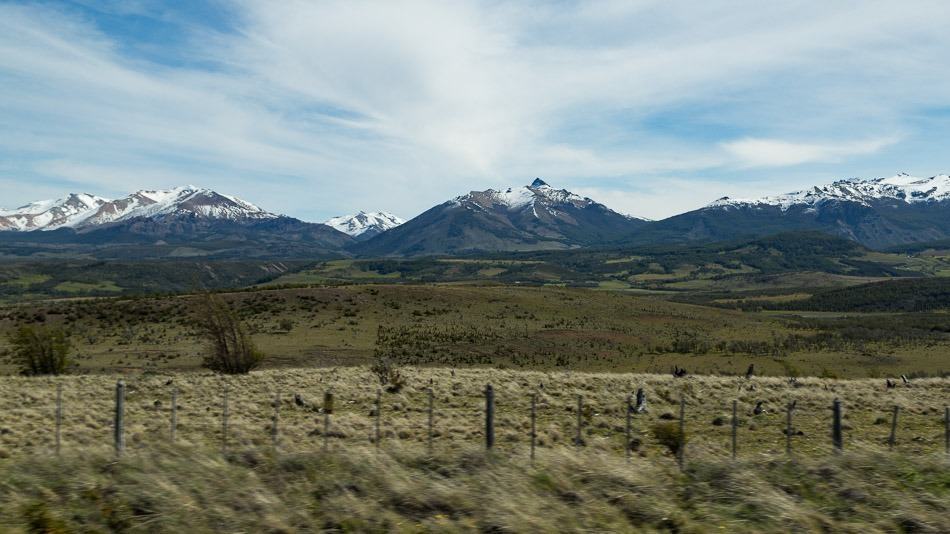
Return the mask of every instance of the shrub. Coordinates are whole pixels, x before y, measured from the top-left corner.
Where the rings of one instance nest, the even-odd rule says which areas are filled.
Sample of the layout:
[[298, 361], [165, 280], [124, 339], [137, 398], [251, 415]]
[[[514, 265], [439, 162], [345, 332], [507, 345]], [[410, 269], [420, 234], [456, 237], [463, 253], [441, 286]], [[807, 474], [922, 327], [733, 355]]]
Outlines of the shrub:
[[21, 374], [28, 375], [56, 375], [65, 373], [68, 363], [69, 341], [64, 331], [56, 328], [30, 326], [24, 325], [16, 329], [10, 336], [10, 342], [13, 348], [14, 361], [19, 365]]
[[370, 369], [378, 378], [382, 386], [384, 386], [386, 391], [390, 393], [398, 393], [405, 384], [405, 380], [400, 371], [390, 359], [383, 357], [377, 357]]
[[224, 374], [245, 374], [258, 367], [262, 363], [264, 356], [254, 345], [245, 325], [241, 322], [236, 313], [224, 300], [209, 293], [202, 301], [199, 311], [199, 326], [209, 345], [202, 364], [206, 368]]
[[677, 422], [664, 422], [652, 424], [651, 431], [658, 443], [668, 448], [673, 455], [678, 454], [681, 443], [685, 444], [686, 439], [681, 433]]

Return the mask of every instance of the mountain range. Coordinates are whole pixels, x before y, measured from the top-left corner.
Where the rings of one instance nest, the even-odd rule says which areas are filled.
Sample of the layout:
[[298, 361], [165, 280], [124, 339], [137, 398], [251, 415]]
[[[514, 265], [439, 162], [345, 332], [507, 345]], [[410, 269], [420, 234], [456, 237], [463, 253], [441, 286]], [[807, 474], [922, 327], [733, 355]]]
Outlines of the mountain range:
[[360, 212], [354, 215], [335, 217], [323, 223], [311, 223], [269, 212], [239, 198], [192, 186], [153, 191], [139, 191], [114, 201], [89, 194], [71, 194], [63, 199], [35, 202], [16, 209], [0, 210], [0, 255], [30, 255], [64, 252], [90, 254], [97, 257], [180, 257], [184, 256], [247, 257], [409, 256], [470, 253], [480, 251], [525, 251], [607, 246], [634, 246], [663, 243], [724, 241], [801, 230], [818, 231], [850, 239], [871, 248], [950, 239], [950, 175], [919, 178], [901, 174], [886, 178], [864, 179], [853, 178], [782, 195], [750, 199], [721, 198], [702, 208], [654, 222], [613, 211], [599, 202], [551, 186], [538, 178], [527, 186], [469, 192], [440, 204], [406, 222], [387, 212]]

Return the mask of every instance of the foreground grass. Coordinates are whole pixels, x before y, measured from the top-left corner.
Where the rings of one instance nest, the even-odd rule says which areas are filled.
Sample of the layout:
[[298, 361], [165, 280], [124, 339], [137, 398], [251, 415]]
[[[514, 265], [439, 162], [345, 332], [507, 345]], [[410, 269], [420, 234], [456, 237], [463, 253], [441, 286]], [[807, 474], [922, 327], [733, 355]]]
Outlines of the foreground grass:
[[473, 449], [429, 456], [417, 448], [389, 447], [380, 452], [361, 445], [322, 452], [275, 454], [255, 448], [225, 454], [190, 448], [153, 448], [135, 451], [118, 460], [108, 453], [65, 454], [61, 459], [33, 456], [0, 462], [0, 530], [11, 532], [129, 531], [198, 532], [218, 531], [245, 532], [346, 531], [393, 532], [559, 532], [571, 531], [773, 532], [950, 532], [950, 461], [936, 455], [911, 458], [876, 452], [851, 452], [818, 460], [757, 459], [736, 462], [701, 454], [693, 457], [682, 474], [671, 460], [634, 459], [628, 464], [615, 455], [558, 448], [544, 453], [533, 468], [524, 456], [494, 455]]

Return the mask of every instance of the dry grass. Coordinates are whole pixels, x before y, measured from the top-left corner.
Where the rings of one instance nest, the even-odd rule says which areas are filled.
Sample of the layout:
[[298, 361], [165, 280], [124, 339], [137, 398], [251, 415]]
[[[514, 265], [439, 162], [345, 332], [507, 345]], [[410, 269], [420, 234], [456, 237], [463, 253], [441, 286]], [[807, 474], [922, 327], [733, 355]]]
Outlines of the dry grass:
[[[336, 531], [467, 532], [591, 531], [758, 532], [762, 531], [947, 532], [950, 527], [950, 460], [943, 454], [942, 409], [950, 395], [950, 379], [924, 379], [886, 391], [881, 380], [800, 379], [796, 385], [780, 378], [729, 378], [462, 369], [402, 369], [408, 384], [399, 394], [383, 393], [383, 442], [378, 450], [372, 445], [374, 401], [379, 382], [367, 368], [265, 371], [225, 379], [211, 374], [123, 375], [127, 385], [127, 451], [118, 462], [110, 449], [112, 396], [117, 375], [0, 379], [0, 532], [119, 531], [217, 531], [250, 532]], [[684, 473], [648, 429], [677, 413], [679, 395], [687, 399], [686, 431], [690, 437]], [[650, 412], [633, 418], [638, 449], [628, 465], [623, 457], [624, 398], [638, 387], [646, 388]], [[496, 392], [497, 447], [489, 459], [483, 450], [483, 386], [490, 381]], [[845, 402], [846, 450], [841, 456], [830, 453], [830, 404], [836, 396]], [[733, 399], [740, 401], [739, 461], [728, 459], [729, 426], [712, 424], [717, 417], [726, 416]], [[63, 383], [65, 406], [62, 458], [52, 454], [55, 384]], [[535, 467], [528, 462], [529, 394], [539, 394], [539, 448]], [[784, 457], [784, 402], [797, 400], [795, 459]], [[224, 379], [228, 380], [231, 438], [227, 454], [221, 452], [221, 394]], [[903, 407], [896, 452], [886, 452], [887, 416], [894, 403]], [[433, 455], [426, 452], [426, 387], [435, 390], [435, 443]], [[335, 393], [328, 452], [323, 453], [322, 394], [329, 389]], [[179, 388], [179, 441], [168, 444], [171, 387]], [[573, 447], [577, 394], [584, 395], [584, 448]], [[279, 448], [271, 447], [274, 392], [281, 394]], [[767, 412], [754, 417], [749, 412], [756, 401], [764, 401]], [[295, 393], [305, 399], [302, 407], [292, 399]]]
[[393, 447], [379, 453], [363, 445], [325, 453], [274, 454], [257, 449], [223, 455], [186, 448], [148, 448], [116, 460], [108, 454], [68, 454], [59, 460], [35, 457], [0, 464], [0, 530], [15, 532], [130, 531], [175, 532], [591, 532], [659, 531], [664, 532], [947, 532], [950, 528], [950, 461], [934, 456], [916, 457], [852, 451], [836, 457], [799, 461], [750, 459], [733, 462], [704, 453], [695, 456], [683, 474], [672, 461], [635, 459], [629, 465], [615, 455], [599, 452], [579, 454], [561, 447], [546, 453], [533, 468], [523, 458], [489, 457], [482, 451], [470, 449], [427, 456], [414, 447]]
[[[794, 383], [782, 378], [742, 378], [697, 376], [675, 379], [667, 375], [603, 374], [571, 372], [538, 372], [482, 369], [402, 368], [407, 386], [398, 393], [382, 393], [382, 439], [388, 444], [426, 442], [427, 387], [432, 386], [435, 398], [435, 447], [442, 451], [478, 445], [483, 439], [484, 384], [492, 383], [495, 390], [498, 447], [508, 454], [526, 454], [529, 442], [529, 395], [538, 393], [538, 442], [542, 449], [572, 444], [575, 433], [577, 395], [584, 395], [583, 432], [586, 449], [623, 454], [624, 399], [641, 387], [646, 390], [649, 412], [632, 418], [635, 436], [642, 442], [639, 454], [651, 458], [666, 454], [648, 432], [655, 422], [677, 418], [680, 396], [687, 401], [685, 425], [692, 442], [718, 454], [727, 455], [731, 401], [739, 401], [739, 446], [741, 456], [784, 453], [785, 404], [796, 400], [794, 448], [798, 455], [822, 457], [830, 452], [830, 406], [837, 397], [843, 401], [846, 446], [883, 447], [888, 434], [892, 406], [902, 406], [896, 451], [910, 455], [933, 453], [943, 450], [943, 410], [950, 396], [950, 379], [921, 379], [887, 390], [882, 379], [846, 380], [803, 378]], [[226, 378], [210, 374], [147, 374], [123, 376], [127, 384], [127, 436], [131, 449], [168, 441], [171, 388], [179, 388], [178, 437], [183, 444], [217, 447], [220, 441], [223, 382], [229, 383], [230, 441], [237, 447], [269, 446], [274, 394], [280, 394], [280, 447], [286, 451], [308, 451], [323, 445], [323, 416], [320, 412], [324, 392], [330, 390], [336, 396], [330, 436], [331, 446], [339, 448], [371, 443], [374, 424], [373, 412], [378, 380], [365, 366], [330, 369], [273, 370]], [[63, 449], [84, 449], [110, 446], [114, 385], [119, 375], [90, 375], [53, 378], [0, 377], [0, 457], [52, 450], [55, 383], [62, 382], [64, 394]], [[761, 400], [766, 412], [753, 416], [753, 405]], [[304, 400], [302, 407], [293, 400], [296, 393]]]

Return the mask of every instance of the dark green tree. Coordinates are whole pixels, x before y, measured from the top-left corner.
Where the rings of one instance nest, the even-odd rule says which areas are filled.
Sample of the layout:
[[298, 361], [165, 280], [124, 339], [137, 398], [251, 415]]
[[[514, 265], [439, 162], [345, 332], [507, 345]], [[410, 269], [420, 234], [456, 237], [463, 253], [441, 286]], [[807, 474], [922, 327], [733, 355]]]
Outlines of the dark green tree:
[[25, 325], [17, 328], [10, 336], [10, 340], [15, 361], [19, 365], [21, 374], [28, 375], [57, 375], [65, 373], [69, 364], [68, 353], [70, 346], [69, 340], [65, 333], [62, 329], [51, 327], [40, 327]]

